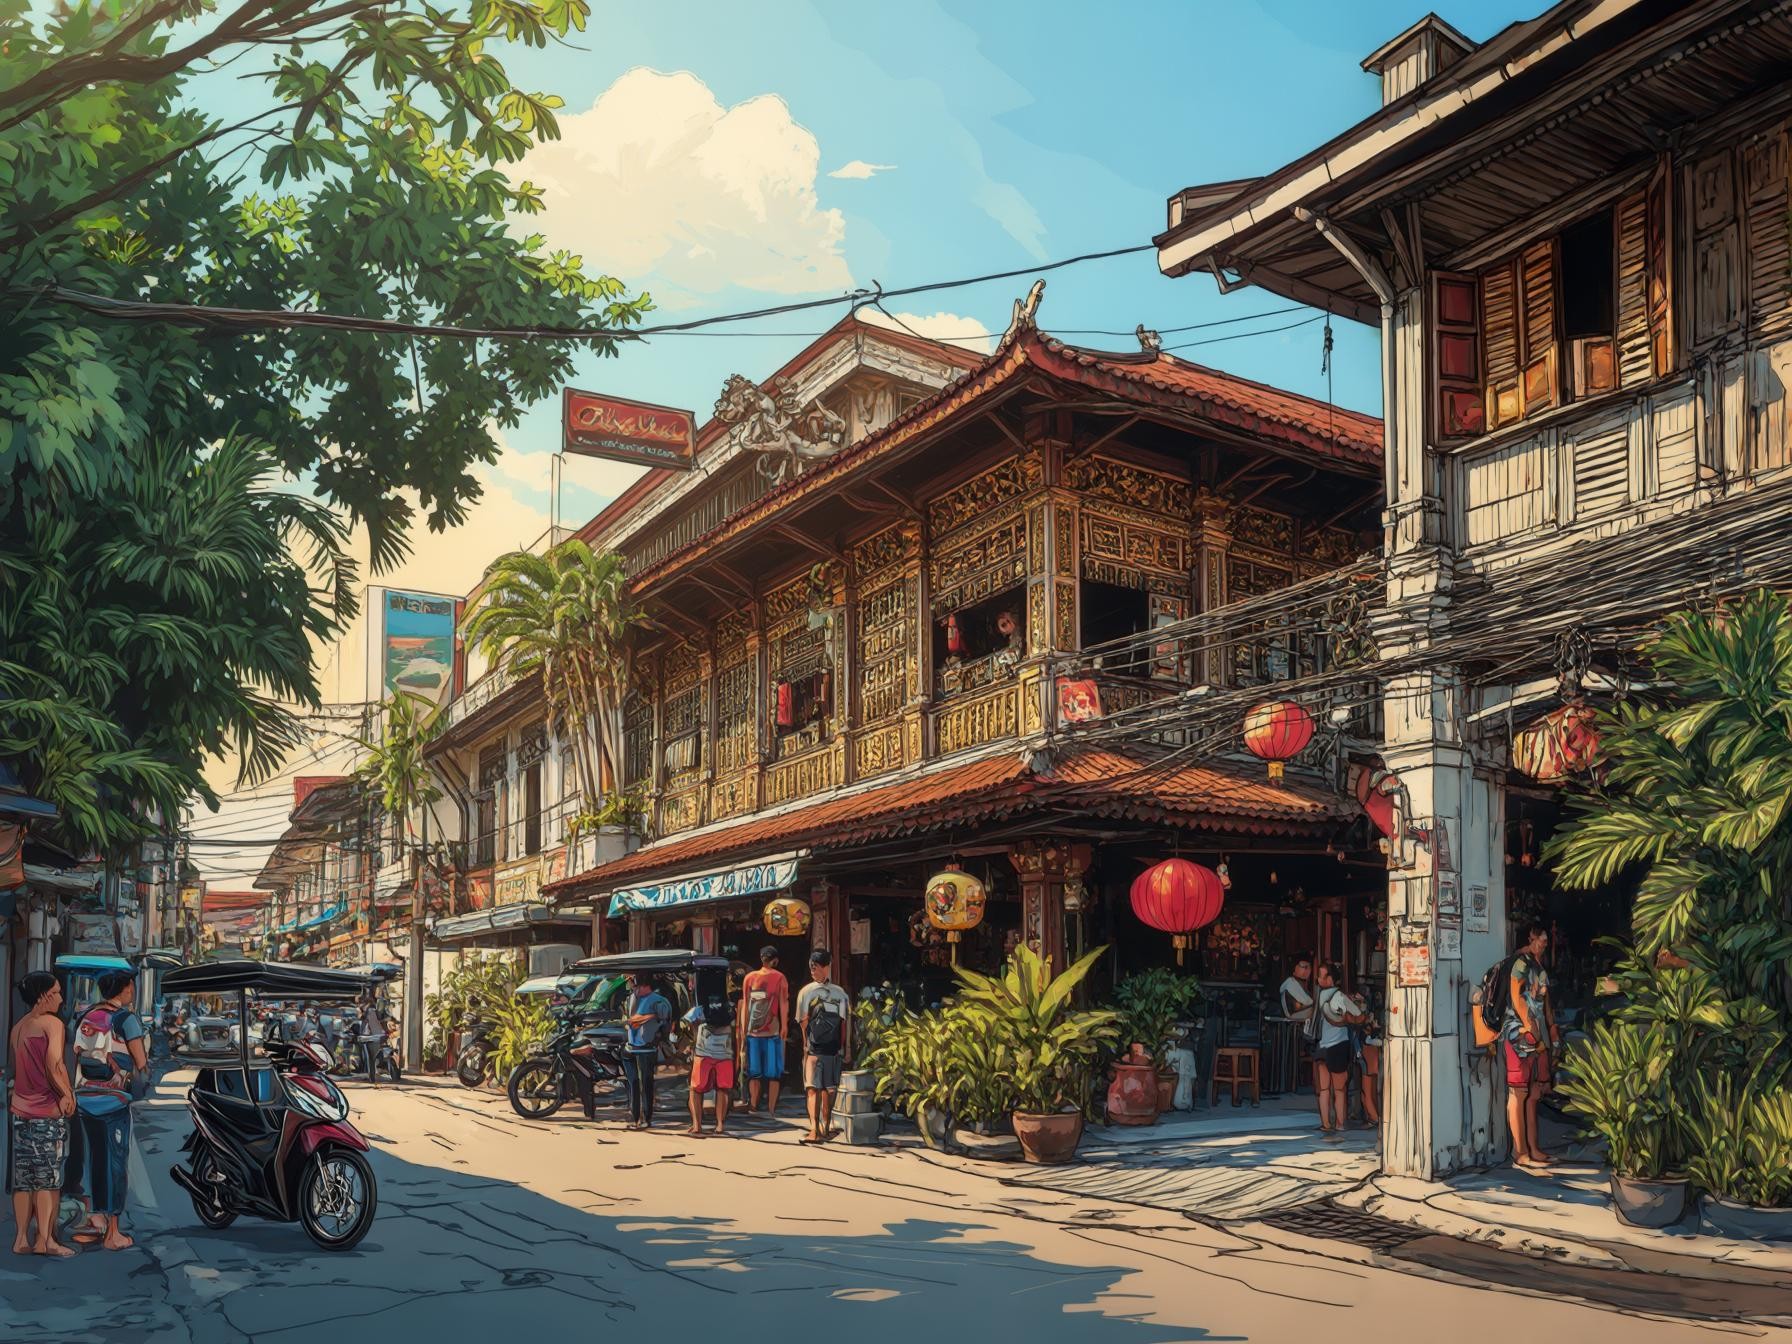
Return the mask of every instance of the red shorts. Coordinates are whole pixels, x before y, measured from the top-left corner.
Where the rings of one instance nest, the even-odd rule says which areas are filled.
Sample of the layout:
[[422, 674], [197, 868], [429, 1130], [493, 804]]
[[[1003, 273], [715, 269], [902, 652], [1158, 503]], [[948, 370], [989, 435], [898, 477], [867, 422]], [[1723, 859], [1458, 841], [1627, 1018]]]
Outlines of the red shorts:
[[731, 1091], [735, 1085], [735, 1062], [731, 1059], [716, 1059], [699, 1057], [694, 1060], [691, 1077], [691, 1087], [694, 1092], [703, 1093], [716, 1090]]
[[1520, 1056], [1510, 1039], [1503, 1042], [1505, 1055], [1507, 1079], [1509, 1087], [1527, 1087], [1548, 1081], [1551, 1075], [1548, 1052], [1539, 1049], [1528, 1056]]

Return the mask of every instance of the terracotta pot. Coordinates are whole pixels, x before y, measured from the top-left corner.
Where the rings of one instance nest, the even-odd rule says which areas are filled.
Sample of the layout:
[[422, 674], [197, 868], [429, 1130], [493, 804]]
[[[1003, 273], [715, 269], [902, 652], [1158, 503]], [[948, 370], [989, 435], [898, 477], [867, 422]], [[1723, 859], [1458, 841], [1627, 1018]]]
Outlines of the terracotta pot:
[[1157, 1080], [1155, 1066], [1149, 1063], [1135, 1064], [1120, 1062], [1114, 1065], [1114, 1079], [1107, 1094], [1107, 1116], [1109, 1124], [1139, 1126], [1154, 1124], [1159, 1112]]
[[1071, 1111], [1054, 1114], [1035, 1114], [1016, 1112], [1013, 1117], [1014, 1130], [1026, 1162], [1053, 1166], [1071, 1162], [1083, 1133], [1084, 1122], [1081, 1112]]
[[1160, 1070], [1156, 1075], [1156, 1103], [1159, 1114], [1173, 1111], [1175, 1090], [1178, 1082], [1178, 1074], [1172, 1070]]
[[1622, 1176], [1614, 1172], [1610, 1178], [1610, 1186], [1615, 1210], [1622, 1221], [1637, 1227], [1660, 1228], [1677, 1223], [1684, 1213], [1689, 1181], [1684, 1177], [1666, 1177], [1658, 1179], [1645, 1179]]
[[1706, 1231], [1715, 1235], [1734, 1239], [1792, 1241], [1792, 1208], [1744, 1205], [1707, 1194], [1702, 1205], [1702, 1220]]

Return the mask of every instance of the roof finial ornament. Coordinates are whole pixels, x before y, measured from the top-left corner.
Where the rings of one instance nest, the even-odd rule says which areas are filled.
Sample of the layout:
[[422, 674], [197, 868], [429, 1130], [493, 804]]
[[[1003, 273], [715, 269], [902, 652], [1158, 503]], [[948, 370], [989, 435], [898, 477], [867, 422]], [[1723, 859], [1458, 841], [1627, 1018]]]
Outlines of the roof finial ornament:
[[1002, 345], [1006, 345], [1022, 332], [1036, 329], [1036, 313], [1045, 289], [1045, 281], [1039, 278], [1032, 285], [1025, 299], [1015, 301], [1011, 321], [1003, 337]]
[[1147, 329], [1141, 322], [1136, 329], [1136, 335], [1143, 353], [1158, 354], [1162, 349], [1162, 340], [1158, 331]]

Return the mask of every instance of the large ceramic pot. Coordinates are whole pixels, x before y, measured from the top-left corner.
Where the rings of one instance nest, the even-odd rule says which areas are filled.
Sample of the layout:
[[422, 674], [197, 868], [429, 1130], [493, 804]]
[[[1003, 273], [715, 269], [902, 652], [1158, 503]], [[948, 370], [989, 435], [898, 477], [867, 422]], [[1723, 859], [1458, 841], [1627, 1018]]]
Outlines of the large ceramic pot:
[[1620, 1219], [1634, 1226], [1650, 1228], [1666, 1227], [1678, 1222], [1684, 1214], [1689, 1182], [1685, 1177], [1668, 1177], [1653, 1179], [1627, 1177], [1614, 1172], [1610, 1178], [1610, 1187], [1615, 1209]]
[[1047, 1165], [1065, 1164], [1072, 1160], [1083, 1133], [1084, 1121], [1081, 1112], [1071, 1111], [1053, 1114], [1031, 1114], [1017, 1111], [1013, 1117], [1014, 1130], [1026, 1162]]
[[1792, 1208], [1782, 1207], [1749, 1206], [1707, 1195], [1702, 1202], [1701, 1217], [1706, 1231], [1714, 1235], [1736, 1239], [1792, 1241]]
[[1107, 1094], [1107, 1116], [1109, 1124], [1139, 1126], [1153, 1124], [1158, 1114], [1158, 1092], [1155, 1066], [1149, 1063], [1136, 1064], [1121, 1062], [1114, 1065], [1114, 1079]]
[[1160, 1114], [1174, 1110], [1174, 1098], [1179, 1076], [1174, 1070], [1160, 1070], [1156, 1075], [1155, 1081], [1156, 1089], [1156, 1105]]

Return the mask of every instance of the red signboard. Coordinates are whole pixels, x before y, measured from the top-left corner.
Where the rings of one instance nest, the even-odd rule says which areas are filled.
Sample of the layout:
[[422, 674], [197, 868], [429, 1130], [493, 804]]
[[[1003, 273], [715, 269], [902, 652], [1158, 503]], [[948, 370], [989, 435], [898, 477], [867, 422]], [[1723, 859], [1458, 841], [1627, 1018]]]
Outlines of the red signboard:
[[563, 393], [563, 451], [662, 468], [690, 469], [694, 462], [695, 418], [691, 412], [569, 389]]

